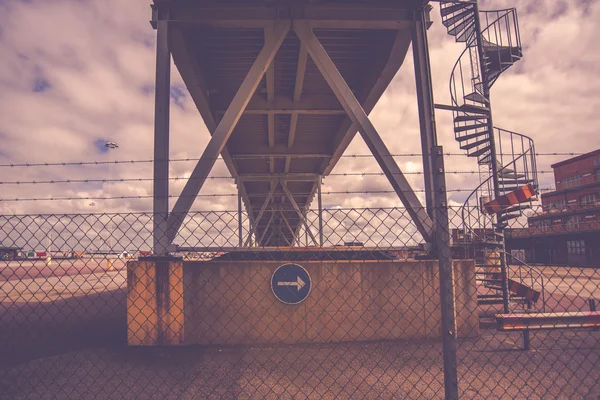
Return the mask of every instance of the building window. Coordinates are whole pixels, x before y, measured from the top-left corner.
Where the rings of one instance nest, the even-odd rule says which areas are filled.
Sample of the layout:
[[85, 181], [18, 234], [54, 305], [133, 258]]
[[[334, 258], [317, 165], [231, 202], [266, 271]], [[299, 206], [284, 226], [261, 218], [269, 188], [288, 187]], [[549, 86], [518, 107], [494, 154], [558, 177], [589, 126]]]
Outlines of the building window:
[[581, 181], [581, 176], [579, 175], [573, 175], [575, 176], [568, 177], [564, 179], [563, 178], [562, 185], [563, 183], [563, 188], [567, 188], [576, 186], [580, 185]]
[[580, 197], [580, 206], [583, 207], [593, 207], [599, 201], [599, 197], [598, 193], [590, 193], [592, 194], [588, 194], [581, 196]]
[[566, 209], [566, 204], [564, 199], [560, 200], [558, 200], [549, 202], [548, 204], [548, 208], [550, 211], [555, 210], [562, 210]]
[[574, 241], [567, 241], [567, 253], [570, 255], [585, 255], [585, 244], [584, 240], [576, 240]]
[[594, 166], [599, 166], [600, 164], [600, 157], [595, 159], [594, 160]]
[[581, 216], [569, 216], [567, 220], [567, 227], [570, 228], [579, 228], [583, 219]]
[[596, 169], [598, 170], [595, 170], [595, 179], [596, 181], [600, 181], [600, 169]]
[[533, 223], [534, 227], [538, 229], [543, 230], [550, 228], [551, 224], [551, 221], [548, 219], [543, 219], [541, 220], [537, 220], [533, 221]]

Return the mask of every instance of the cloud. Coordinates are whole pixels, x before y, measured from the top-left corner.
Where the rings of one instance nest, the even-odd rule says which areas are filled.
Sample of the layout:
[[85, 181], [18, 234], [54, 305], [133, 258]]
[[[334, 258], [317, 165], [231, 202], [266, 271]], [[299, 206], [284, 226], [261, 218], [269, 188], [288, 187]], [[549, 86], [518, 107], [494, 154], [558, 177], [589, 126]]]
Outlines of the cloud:
[[[89, 0], [33, 0], [25, 2], [0, 2], [0, 140], [0, 163], [39, 162], [75, 162], [83, 160], [151, 160], [153, 155], [154, 73], [154, 32], [148, 23], [150, 9], [145, 1]], [[597, 44], [600, 2], [553, 0], [544, 1], [489, 0], [481, 2], [481, 9], [518, 7], [525, 57], [498, 80], [491, 93], [495, 125], [533, 137], [539, 152], [584, 152], [600, 147], [600, 113], [600, 80], [597, 76], [600, 60]], [[123, 196], [149, 196], [152, 192], [152, 163], [135, 164], [58, 166], [54, 167], [2, 168], [3, 181], [31, 181], [101, 179], [111, 176], [117, 179], [141, 178], [136, 182], [17, 185], [1, 185], [2, 198], [82, 197]], [[392, 153], [420, 153], [419, 127], [411, 49], [405, 63], [372, 113], [372, 120]], [[210, 137], [177, 71], [173, 66], [171, 98], [171, 159], [198, 158]], [[435, 102], [449, 104], [448, 80], [453, 66], [464, 47], [445, 32], [435, 3], [429, 34]], [[0, 202], [1, 213], [69, 212], [151, 210], [151, 200], [142, 198], [117, 200], [74, 200], [39, 202]], [[384, 175], [363, 177], [332, 176], [325, 180], [325, 192], [392, 190]], [[343, 195], [335, 194], [324, 197], [326, 206], [361, 207], [401, 206], [396, 194]], [[437, 110], [436, 115], [439, 141], [446, 152], [463, 154], [454, 139], [451, 113]], [[343, 158], [332, 173], [357, 172], [376, 173], [381, 171], [373, 159], [366, 158]], [[236, 209], [236, 197], [199, 197], [194, 209]], [[479, 182], [479, 174], [447, 174], [448, 189], [474, 188]], [[476, 160], [454, 155], [445, 157], [446, 169], [452, 171], [478, 171]], [[203, 194], [231, 194], [235, 188], [231, 179], [210, 180], [203, 189]], [[421, 158], [417, 156], [396, 157], [401, 168], [409, 173], [421, 171]], [[194, 161], [176, 161], [170, 167], [172, 177], [189, 177]], [[346, 154], [368, 154], [368, 149], [358, 134]], [[539, 156], [538, 167], [544, 171], [564, 156]], [[449, 192], [449, 204], [462, 204], [468, 192]], [[408, 173], [407, 178], [416, 189], [422, 188], [422, 175]], [[107, 153], [100, 145], [107, 140], [118, 142], [120, 148]], [[227, 176], [228, 172], [223, 162], [218, 161], [212, 175]], [[185, 180], [173, 180], [170, 185], [171, 193], [178, 194]], [[541, 174], [543, 188], [552, 185], [552, 174]]]

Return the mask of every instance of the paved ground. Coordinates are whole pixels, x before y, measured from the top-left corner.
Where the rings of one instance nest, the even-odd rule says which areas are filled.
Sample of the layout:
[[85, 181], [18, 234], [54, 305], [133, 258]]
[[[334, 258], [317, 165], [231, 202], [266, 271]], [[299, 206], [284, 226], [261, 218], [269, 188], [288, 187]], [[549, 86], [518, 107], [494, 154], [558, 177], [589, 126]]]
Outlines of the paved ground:
[[50, 261], [49, 263], [43, 260], [25, 260], [6, 262], [0, 260], [0, 282], [7, 281], [15, 281], [40, 278], [85, 275], [95, 273], [100, 273], [109, 270], [118, 269], [124, 269], [126, 260], [120, 259], [101, 257], [96, 258], [56, 260], [56, 259]]
[[[338, 344], [284, 347], [236, 348], [199, 347], [157, 349], [110, 346], [73, 351], [0, 369], [0, 399], [45, 399], [66, 398], [89, 399], [282, 399], [396, 399], [443, 398], [443, 381], [441, 346], [436, 342], [396, 342]], [[484, 331], [478, 340], [461, 342], [459, 346], [459, 375], [461, 397], [485, 399], [502, 398], [512, 399], [519, 398], [598, 398], [600, 391], [598, 364], [600, 360], [599, 332], [581, 334], [534, 335], [533, 344], [537, 351], [525, 352], [520, 350], [519, 335], [499, 335], [493, 331]]]
[[[443, 396], [442, 346], [438, 341], [418, 342], [399, 341], [276, 347], [232, 347], [130, 348], [126, 346], [125, 279], [124, 270], [102, 271], [92, 267], [93, 273], [32, 278], [0, 282], [0, 399], [53, 399], [57, 398], [98, 399], [185, 399], [274, 399], [439, 398]], [[477, 340], [459, 340], [458, 361], [460, 393], [466, 398], [600, 398], [600, 330], [540, 332], [532, 334], [532, 352], [521, 351], [522, 335], [515, 333], [507, 334], [485, 329]], [[549, 282], [546, 289], [557, 304], [584, 305], [585, 301], [573, 301], [573, 294], [596, 295], [600, 284], [596, 271], [588, 270], [577, 275], [576, 286], [563, 283], [573, 278], [563, 270], [544, 270]]]

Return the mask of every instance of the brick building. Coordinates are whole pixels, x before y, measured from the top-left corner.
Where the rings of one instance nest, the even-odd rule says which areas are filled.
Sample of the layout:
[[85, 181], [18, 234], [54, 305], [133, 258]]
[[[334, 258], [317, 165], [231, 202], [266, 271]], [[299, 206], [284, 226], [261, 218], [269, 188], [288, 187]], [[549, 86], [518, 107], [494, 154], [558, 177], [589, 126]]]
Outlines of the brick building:
[[520, 249], [525, 250], [527, 261], [536, 263], [578, 266], [600, 266], [600, 149], [595, 151], [560, 162], [553, 165], [556, 189], [541, 195], [542, 212], [528, 218], [528, 228], [509, 230], [507, 237], [507, 245], [511, 250]]

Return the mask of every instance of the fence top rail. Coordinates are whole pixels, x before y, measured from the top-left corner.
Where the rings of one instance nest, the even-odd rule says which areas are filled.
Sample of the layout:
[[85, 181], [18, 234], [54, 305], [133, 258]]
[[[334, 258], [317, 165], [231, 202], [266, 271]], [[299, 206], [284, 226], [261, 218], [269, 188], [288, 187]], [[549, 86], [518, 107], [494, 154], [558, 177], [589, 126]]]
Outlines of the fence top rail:
[[294, 252], [298, 253], [305, 252], [312, 252], [316, 251], [323, 252], [371, 251], [413, 251], [422, 250], [423, 245], [411, 246], [363, 246], [359, 245], [355, 246], [347, 246], [341, 245], [339, 246], [306, 246], [298, 247], [284, 246], [230, 247], [220, 247], [216, 246], [202, 247], [177, 247], [176, 253], [187, 252], [243, 252], [247, 251], [258, 252]]

